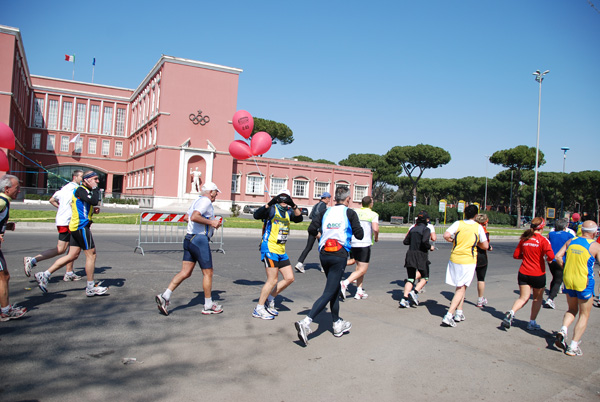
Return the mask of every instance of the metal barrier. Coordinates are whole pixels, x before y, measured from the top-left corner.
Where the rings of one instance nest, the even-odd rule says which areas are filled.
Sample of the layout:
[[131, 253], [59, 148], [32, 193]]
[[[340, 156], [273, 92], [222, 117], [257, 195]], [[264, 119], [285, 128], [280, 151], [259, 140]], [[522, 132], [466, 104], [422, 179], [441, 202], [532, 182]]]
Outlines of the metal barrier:
[[[188, 218], [187, 214], [178, 212], [167, 212], [145, 211], [139, 215], [139, 234], [134, 253], [139, 249], [142, 255], [145, 255], [142, 244], [182, 244], [187, 232], [187, 226]], [[223, 246], [223, 222], [220, 231], [220, 241], [210, 240], [211, 247], [211, 251], [225, 253]], [[218, 245], [217, 249], [212, 248], [213, 245]]]

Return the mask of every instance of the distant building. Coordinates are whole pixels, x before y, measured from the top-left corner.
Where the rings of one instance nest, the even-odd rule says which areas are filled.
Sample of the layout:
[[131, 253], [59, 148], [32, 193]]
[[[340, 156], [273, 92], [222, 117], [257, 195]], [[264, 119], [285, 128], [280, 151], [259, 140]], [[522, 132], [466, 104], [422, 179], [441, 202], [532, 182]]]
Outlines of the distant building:
[[16, 151], [8, 151], [11, 172], [20, 178], [26, 191], [51, 191], [62, 186], [74, 168], [93, 169], [99, 173], [105, 196], [136, 198], [142, 207], [160, 209], [175, 204], [186, 204], [198, 195], [193, 180], [214, 181], [222, 191], [216, 203], [221, 209], [229, 209], [232, 204], [260, 204], [269, 198], [264, 192], [265, 185], [273, 192], [286, 186], [300, 206], [313, 205], [323, 191], [333, 192], [338, 184], [348, 185], [352, 191], [353, 206], [357, 206], [363, 195], [370, 194], [372, 175], [368, 169], [264, 158], [242, 161], [234, 160], [227, 151], [236, 134], [229, 122], [236, 110], [240, 69], [163, 55], [135, 90], [40, 76], [30, 74], [19, 29], [0, 25], [0, 120], [12, 128], [16, 138]]

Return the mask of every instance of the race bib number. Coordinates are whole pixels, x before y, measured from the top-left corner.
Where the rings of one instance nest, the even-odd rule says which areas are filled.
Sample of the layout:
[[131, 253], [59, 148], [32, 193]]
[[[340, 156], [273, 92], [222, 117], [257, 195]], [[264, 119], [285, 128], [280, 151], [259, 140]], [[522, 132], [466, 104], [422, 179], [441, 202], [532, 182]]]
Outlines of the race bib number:
[[289, 231], [289, 229], [285, 228], [280, 228], [278, 233], [277, 240], [277, 244], [284, 244], [287, 242]]

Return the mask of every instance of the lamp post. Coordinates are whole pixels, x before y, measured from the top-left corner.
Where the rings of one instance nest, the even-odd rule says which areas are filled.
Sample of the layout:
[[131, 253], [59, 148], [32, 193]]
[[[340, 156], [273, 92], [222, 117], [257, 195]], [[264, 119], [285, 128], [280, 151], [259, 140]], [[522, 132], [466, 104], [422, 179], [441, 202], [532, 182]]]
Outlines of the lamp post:
[[[565, 172], [566, 156], [567, 151], [571, 149], [568, 147], [561, 147], [561, 149], [563, 152], [563, 177]], [[561, 206], [560, 215], [559, 215], [562, 219], [563, 215], [564, 199], [564, 193], [563, 196], [561, 200]]]
[[540, 127], [541, 105], [541, 96], [542, 82], [546, 74], [550, 72], [547, 70], [542, 73], [538, 69], [532, 74], [536, 76], [535, 79], [539, 84], [539, 90], [538, 113], [537, 130], [536, 153], [535, 169], [534, 186], [533, 205], [532, 216], [532, 220], [536, 215], [536, 208], [537, 186], [538, 171], [539, 159], [539, 139]]
[[487, 196], [488, 178], [488, 169], [489, 159], [491, 155], [485, 155], [486, 159], [487, 157], [486, 164], [486, 174], [485, 187], [484, 206], [484, 211], [487, 211]]

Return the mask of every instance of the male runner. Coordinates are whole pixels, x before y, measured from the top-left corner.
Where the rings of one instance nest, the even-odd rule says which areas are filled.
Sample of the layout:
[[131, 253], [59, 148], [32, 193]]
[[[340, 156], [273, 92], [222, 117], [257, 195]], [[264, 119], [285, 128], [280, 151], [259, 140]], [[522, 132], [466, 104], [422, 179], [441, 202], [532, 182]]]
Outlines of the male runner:
[[[564, 218], [556, 220], [555, 226], [555, 230], [549, 232], [548, 237], [553, 251], [555, 255], [555, 259], [548, 265], [553, 278], [551, 282], [548, 297], [543, 306], [547, 308], [555, 309], [554, 299], [558, 294], [562, 284], [563, 272], [563, 268], [556, 260], [556, 255], [565, 243], [575, 237], [572, 233], [572, 231], [567, 231], [568, 220]], [[563, 266], [564, 264], [564, 258], [563, 256]]]
[[[72, 181], [68, 183], [59, 190], [55, 192], [49, 201], [49, 203], [58, 209], [55, 220], [58, 233], [58, 242], [56, 247], [47, 250], [33, 257], [24, 257], [24, 270], [27, 277], [31, 276], [31, 270], [39, 262], [56, 256], [65, 253], [69, 245], [70, 238], [69, 225], [72, 213], [72, 207], [71, 205], [73, 192], [81, 183], [83, 176], [83, 170], [75, 170], [72, 174]], [[73, 272], [73, 261], [66, 264], [66, 272], [63, 278], [64, 281], [76, 281], [81, 280], [81, 277]]]
[[[285, 248], [290, 228], [290, 221], [297, 223], [302, 222], [303, 218], [300, 210], [291, 198], [289, 190], [283, 189], [281, 193], [272, 198], [269, 203], [256, 210], [253, 215], [255, 219], [262, 219], [264, 223], [262, 240], [260, 248], [261, 258], [266, 268], [267, 279], [261, 291], [258, 303], [253, 312], [253, 317], [270, 320], [278, 315], [275, 305], [275, 297], [291, 284], [294, 280], [294, 274]], [[280, 271], [284, 279], [278, 282], [278, 275]]]
[[[307, 243], [299, 258], [295, 268], [298, 272], [303, 273], [305, 272], [304, 266], [304, 262], [308, 254], [312, 249], [315, 241], [317, 237], [310, 234], [309, 233]], [[331, 194], [328, 192], [324, 192], [321, 196], [320, 201], [313, 207], [309, 216], [309, 219], [313, 220], [313, 217], [320, 213], [324, 213], [331, 199]], [[322, 266], [321, 268], [321, 272], [324, 272]]]
[[364, 236], [362, 240], [357, 239], [353, 236], [351, 242], [351, 250], [350, 254], [351, 258], [347, 264], [350, 265], [356, 262], [356, 270], [346, 279], [341, 282], [341, 296], [346, 300], [346, 292], [349, 284], [356, 280], [357, 290], [354, 299], [365, 299], [369, 296], [363, 289], [364, 276], [368, 270], [371, 252], [371, 247], [373, 243], [378, 241], [379, 231], [378, 214], [372, 210], [373, 204], [373, 199], [369, 196], [365, 196], [362, 200], [362, 208], [355, 210], [359, 218], [362, 229], [363, 227]]
[[315, 215], [307, 231], [314, 236], [322, 229], [322, 235], [319, 242], [320, 261], [327, 277], [325, 288], [322, 295], [313, 305], [307, 317], [295, 323], [295, 327], [298, 332], [298, 337], [304, 344], [308, 346], [308, 335], [312, 332], [309, 325], [313, 320], [329, 303], [333, 322], [333, 333], [335, 337], [340, 337], [352, 327], [350, 322], [343, 320], [339, 317], [339, 302], [340, 282], [346, 266], [349, 252], [351, 248], [350, 243], [352, 235], [361, 240], [365, 236], [356, 212], [348, 207], [350, 200], [350, 191], [346, 186], [341, 186], [336, 189], [335, 196], [336, 205], [328, 209], [322, 214]]
[[169, 315], [168, 308], [172, 292], [186, 279], [190, 277], [197, 263], [199, 264], [203, 275], [203, 287], [205, 300], [204, 307], [201, 313], [205, 315], [214, 314], [219, 314], [223, 312], [222, 306], [212, 301], [212, 286], [213, 270], [212, 255], [209, 242], [215, 230], [221, 227], [221, 219], [215, 219], [213, 203], [220, 191], [214, 182], [206, 182], [201, 188], [201, 194], [191, 205], [187, 213], [189, 217], [186, 235], [183, 242], [184, 253], [181, 271], [174, 276], [165, 292], [156, 296], [155, 300], [160, 312], [165, 315]]
[[[555, 259], [559, 265], [563, 266], [563, 255], [567, 257], [564, 265], [563, 280], [567, 297], [568, 309], [563, 318], [562, 326], [556, 337], [555, 345], [563, 349], [568, 356], [581, 356], [582, 354], [579, 344], [587, 325], [592, 305], [595, 281], [593, 268], [596, 261], [600, 261], [600, 243], [593, 241], [598, 227], [594, 221], [588, 220], [581, 225], [582, 236], [568, 241], [558, 252]], [[575, 326], [571, 343], [567, 348], [566, 340], [568, 328], [574, 321], [579, 312], [579, 316]]]
[[21, 318], [27, 312], [26, 308], [9, 305], [9, 284], [10, 276], [6, 262], [1, 249], [1, 244], [4, 240], [4, 236], [5, 230], [14, 230], [14, 223], [8, 223], [10, 206], [10, 201], [19, 194], [20, 187], [19, 182], [17, 177], [12, 175], [6, 174], [0, 180], [0, 321], [6, 321]]
[[453, 242], [453, 247], [447, 269], [446, 278], [446, 283], [456, 288], [455, 293], [452, 299], [448, 312], [443, 318], [442, 323], [451, 327], [456, 327], [456, 321], [462, 321], [466, 318], [463, 313], [463, 306], [466, 289], [471, 283], [475, 272], [478, 246], [483, 249], [488, 249], [489, 246], [484, 229], [476, 222], [472, 219], [478, 214], [478, 209], [476, 205], [469, 205], [464, 210], [464, 220], [454, 222], [446, 231], [443, 236], [446, 241]]
[[99, 208], [96, 207], [100, 200], [100, 192], [98, 186], [99, 179], [97, 173], [93, 171], [87, 171], [83, 176], [82, 184], [74, 190], [72, 197], [72, 214], [69, 226], [69, 230], [71, 234], [69, 253], [55, 261], [53, 265], [44, 272], [39, 272], [34, 275], [42, 292], [47, 293], [47, 289], [48, 281], [52, 273], [78, 258], [82, 249], [86, 257], [85, 267], [87, 280], [87, 284], [85, 292], [88, 297], [103, 295], [107, 293], [108, 287], [104, 287], [94, 282], [94, 276], [96, 256], [96, 250], [90, 227], [92, 223], [92, 215], [99, 212]]
[[[417, 216], [416, 225], [411, 228], [407, 234], [403, 242], [404, 245], [409, 245], [405, 258], [405, 266], [407, 270], [408, 279], [405, 284], [403, 296], [400, 302], [400, 307], [405, 308], [411, 306], [416, 307], [419, 303], [417, 293], [424, 287], [428, 280], [429, 274], [428, 252], [431, 250], [431, 232], [428, 226], [428, 221], [429, 217], [427, 211], [421, 211]], [[417, 272], [420, 272], [420, 278], [415, 286], [414, 284], [417, 279]]]

